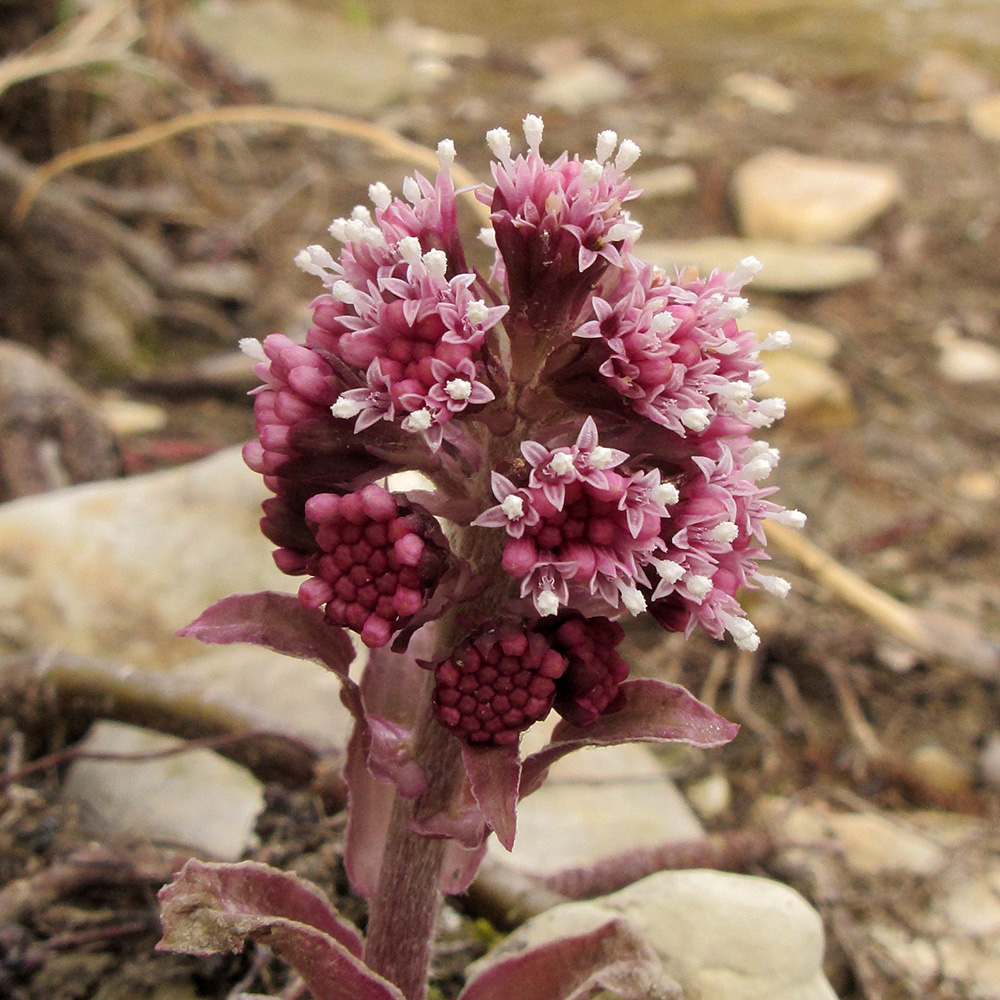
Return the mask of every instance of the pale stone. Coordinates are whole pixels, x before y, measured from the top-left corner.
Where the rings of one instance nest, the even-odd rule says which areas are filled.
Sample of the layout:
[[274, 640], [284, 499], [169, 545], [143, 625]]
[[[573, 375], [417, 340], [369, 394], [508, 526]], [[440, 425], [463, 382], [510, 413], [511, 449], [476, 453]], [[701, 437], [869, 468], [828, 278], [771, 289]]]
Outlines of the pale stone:
[[869, 875], [903, 871], [918, 875], [930, 875], [940, 870], [948, 859], [946, 853], [938, 844], [900, 822], [896, 822], [874, 813], [842, 814], [827, 816], [827, 823], [848, 865], [857, 871]]
[[333, 11], [279, 0], [250, 0], [236, 4], [216, 1], [192, 6], [186, 13], [194, 32], [210, 46], [269, 84], [278, 102], [322, 107], [353, 114], [372, 113], [404, 97], [416, 88], [419, 76], [412, 71], [410, 55], [395, 40], [379, 30], [351, 25]]
[[991, 80], [985, 72], [956, 53], [943, 50], [933, 50], [927, 54], [916, 68], [909, 82], [915, 95], [926, 100], [944, 100], [967, 103], [988, 93], [992, 88]]
[[[666, 774], [663, 763], [646, 747], [636, 744], [576, 750], [555, 762], [541, 788], [523, 800], [518, 807], [517, 832], [513, 853], [509, 854], [492, 840], [490, 848], [502, 859], [526, 871], [549, 874], [569, 867], [590, 865], [606, 857], [641, 848], [702, 837], [705, 831], [683, 796]], [[527, 731], [523, 744], [523, 755], [537, 749], [546, 741], [556, 720], [551, 718]]]
[[104, 423], [117, 437], [129, 437], [161, 430], [167, 423], [167, 412], [162, 406], [129, 399], [116, 395], [109, 394], [97, 399], [97, 412]]
[[899, 926], [875, 922], [868, 926], [868, 932], [876, 944], [885, 950], [901, 971], [904, 971], [908, 980], [917, 984], [918, 988], [925, 986], [941, 974], [941, 964], [936, 949], [928, 940], [918, 937], [914, 938]]
[[269, 495], [259, 476], [245, 467], [238, 447], [185, 466], [127, 479], [81, 485], [0, 505], [0, 561], [15, 598], [0, 621], [0, 649], [52, 648], [126, 662], [141, 667], [163, 667], [190, 657], [203, 648], [195, 640], [176, 637], [174, 631], [193, 620], [207, 607], [229, 594], [271, 590], [295, 592], [295, 581], [279, 572], [273, 563], [270, 543], [259, 534], [260, 501]]
[[776, 396], [786, 399], [786, 421], [796, 426], [816, 429], [848, 426], [855, 422], [857, 416], [848, 384], [842, 377], [823, 361], [795, 349], [794, 340], [792, 349], [769, 352], [764, 359], [765, 368], [771, 379], [758, 389], [757, 395], [763, 398]]
[[949, 887], [944, 897], [936, 900], [935, 906], [945, 917], [951, 930], [977, 937], [1000, 935], [1000, 894], [981, 875]]
[[613, 67], [603, 61], [585, 58], [555, 68], [532, 88], [532, 101], [543, 107], [554, 107], [572, 114], [592, 106], [625, 98], [628, 91], [628, 79]]
[[915, 773], [929, 789], [944, 797], [966, 793], [971, 790], [972, 778], [971, 770], [946, 749], [936, 744], [927, 744], [915, 749], [910, 756], [910, 763]]
[[[127, 761], [77, 759], [69, 768], [63, 794], [84, 804], [83, 819], [97, 832], [184, 845], [215, 859], [235, 862], [254, 841], [253, 825], [264, 804], [262, 785], [247, 770], [209, 750], [197, 749], [156, 759]], [[132, 755], [157, 752], [183, 745], [184, 741], [129, 725], [102, 721], [95, 724], [81, 746], [88, 753]]]
[[728, 95], [736, 98], [755, 108], [774, 114], [784, 115], [793, 112], [798, 102], [798, 96], [794, 91], [775, 80], [762, 74], [743, 72], [728, 75], [723, 82], [723, 91]]
[[980, 137], [990, 141], [1000, 141], [1000, 93], [993, 93], [977, 100], [968, 108], [968, 119], [973, 129]]
[[889, 166], [806, 156], [789, 150], [773, 149], [760, 154], [740, 166], [733, 177], [733, 189], [742, 231], [747, 237], [779, 240], [794, 244], [815, 245], [847, 242], [860, 233], [901, 196], [902, 184], [897, 172]]
[[630, 176], [632, 187], [641, 190], [643, 199], [674, 197], [693, 192], [697, 186], [697, 176], [693, 167], [687, 164], [673, 164], [648, 171], [631, 171]]
[[984, 780], [995, 788], [1000, 788], [1000, 732], [993, 731], [987, 738], [980, 754], [979, 765], [980, 771]]
[[686, 797], [702, 820], [709, 820], [717, 818], [722, 815], [728, 810], [732, 800], [732, 789], [729, 781], [724, 774], [716, 773], [688, 785], [685, 791]]
[[650, 876], [618, 892], [593, 901], [564, 904], [542, 913], [518, 929], [497, 949], [472, 968], [472, 979], [504, 955], [574, 934], [586, 933], [612, 917], [623, 917], [650, 945], [662, 962], [664, 990], [674, 982], [681, 987], [685, 1000], [835, 1000], [835, 994], [821, 971], [824, 938], [821, 918], [797, 892], [780, 883], [757, 877], [702, 870], [663, 872]]
[[199, 702], [207, 706], [217, 705], [238, 713], [256, 728], [301, 739], [316, 747], [344, 751], [352, 730], [353, 718], [340, 700], [340, 681], [335, 675], [316, 663], [285, 656], [257, 646], [235, 644], [218, 647], [200, 647], [207, 651], [180, 664], [170, 671], [170, 682], [177, 690], [197, 690]]
[[674, 267], [696, 266], [706, 275], [714, 268], [731, 271], [747, 256], [755, 256], [764, 264], [763, 270], [754, 279], [752, 289], [788, 293], [810, 293], [831, 290], [875, 277], [881, 268], [877, 254], [867, 248], [834, 246], [814, 247], [796, 246], [771, 240], [710, 237], [688, 241], [641, 241], [637, 248], [638, 255], [659, 265], [672, 275]]
[[938, 368], [942, 375], [950, 381], [962, 384], [992, 381], [1000, 379], [1000, 352], [990, 344], [961, 336], [953, 327], [944, 324], [935, 331], [934, 338], [940, 352], [938, 358]]

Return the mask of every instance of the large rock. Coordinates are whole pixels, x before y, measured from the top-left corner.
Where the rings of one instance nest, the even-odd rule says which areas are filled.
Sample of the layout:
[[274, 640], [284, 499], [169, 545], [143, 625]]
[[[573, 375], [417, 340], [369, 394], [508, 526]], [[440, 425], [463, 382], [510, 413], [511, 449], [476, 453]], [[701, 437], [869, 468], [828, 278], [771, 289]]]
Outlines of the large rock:
[[773, 149], [759, 154], [740, 166], [733, 177], [733, 191], [742, 231], [747, 237], [779, 240], [795, 244], [816, 245], [847, 242], [863, 231], [901, 195], [901, 179], [893, 168], [881, 165], [807, 156], [789, 150]]
[[0, 505], [0, 560], [4, 611], [0, 618], [0, 651], [51, 648], [127, 662], [139, 667], [165, 667], [202, 651], [196, 641], [173, 636], [174, 631], [194, 619], [209, 605], [229, 594], [270, 589], [294, 592], [295, 582], [275, 569], [270, 545], [259, 532], [260, 502], [267, 494], [260, 478], [245, 467], [237, 447], [186, 466], [128, 479], [81, 485]]
[[672, 274], [674, 267], [696, 266], [707, 275], [714, 267], [731, 272], [746, 256], [756, 256], [765, 267], [754, 279], [752, 289], [785, 293], [814, 293], [838, 288], [875, 277], [881, 268], [878, 256], [868, 248], [835, 246], [807, 247], [771, 240], [728, 237], [709, 237], [704, 239], [668, 241], [641, 241], [637, 248], [638, 255], [664, 268]]
[[664, 993], [673, 981], [682, 987], [684, 1000], [835, 1000], [835, 994], [821, 971], [825, 936], [819, 916], [798, 893], [784, 885], [767, 879], [703, 870], [660, 872], [615, 893], [592, 901], [562, 904], [528, 921], [471, 970], [473, 979], [502, 956], [571, 935], [589, 932], [613, 917], [622, 917], [650, 944], [662, 963]]

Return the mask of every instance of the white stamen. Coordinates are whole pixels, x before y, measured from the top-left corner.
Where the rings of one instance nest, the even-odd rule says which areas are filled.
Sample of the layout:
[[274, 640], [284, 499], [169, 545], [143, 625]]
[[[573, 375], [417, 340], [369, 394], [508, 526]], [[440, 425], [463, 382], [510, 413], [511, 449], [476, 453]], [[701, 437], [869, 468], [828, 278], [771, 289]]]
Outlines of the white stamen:
[[707, 537], [712, 541], [723, 543], [731, 543], [739, 536], [739, 529], [736, 523], [731, 521], [722, 521], [707, 533]]
[[363, 404], [359, 401], [348, 399], [341, 395], [330, 408], [332, 414], [335, 418], [342, 419], [347, 419], [356, 416], [363, 408]]
[[590, 454], [590, 463], [593, 468], [600, 470], [610, 467], [615, 460], [613, 449], [598, 445], [593, 448]]
[[296, 266], [306, 273], [323, 278], [328, 277], [328, 269], [335, 267], [335, 261], [329, 252], [319, 245], [312, 245], [298, 252], [294, 259]]
[[509, 494], [500, 504], [502, 511], [509, 520], [515, 521], [521, 518], [524, 513], [524, 503], [523, 499], [515, 494]]
[[615, 168], [622, 172], [627, 171], [639, 158], [641, 154], [641, 149], [635, 142], [629, 139], [624, 139], [620, 146], [614, 162]]
[[380, 181], [370, 184], [368, 190], [369, 197], [378, 210], [383, 211], [388, 208], [392, 200], [391, 192], [387, 185]]
[[689, 573], [685, 579], [686, 588], [693, 600], [700, 604], [711, 592], [713, 588], [713, 584], [710, 577], [704, 575]]
[[731, 296], [722, 303], [719, 311], [725, 316], [729, 318], [740, 318], [747, 314], [749, 307], [749, 302], [746, 298], [738, 296]]
[[485, 323], [488, 318], [488, 308], [484, 300], [478, 299], [469, 303], [466, 312], [466, 316], [470, 323], [475, 324]]
[[596, 154], [596, 159], [598, 163], [603, 165], [614, 151], [618, 141], [617, 133], [612, 130], [603, 130], [597, 135]]
[[535, 606], [541, 616], [550, 616], [556, 614], [559, 608], [559, 601], [555, 594], [549, 590], [544, 590], [535, 597]]
[[564, 475], [570, 472], [573, 468], [574, 463], [572, 455], [568, 453], [562, 452], [554, 455], [549, 464], [553, 472], [559, 475]]
[[622, 216], [622, 221], [611, 226], [605, 235], [605, 240], [609, 242], [628, 239], [636, 240], [641, 236], [643, 229], [641, 224], [632, 220], [628, 211], [623, 211]]
[[351, 214], [352, 219], [361, 221], [370, 226], [373, 222], [371, 213], [367, 206], [359, 204], [354, 207]]
[[806, 520], [806, 515], [800, 511], [793, 509], [789, 509], [766, 515], [771, 519], [787, 527], [799, 529], [805, 526]]
[[712, 412], [706, 408], [696, 407], [692, 407], [681, 411], [678, 415], [682, 424], [689, 429], [697, 433], [705, 430], [710, 424], [712, 416]]
[[425, 408], [410, 413], [402, 423], [402, 428], [409, 432], [422, 432], [428, 430], [433, 422], [433, 415], [429, 409]]
[[337, 280], [331, 286], [330, 291], [334, 298], [343, 303], [350, 304], [354, 302], [357, 295], [357, 291], [350, 283], [345, 280]]
[[726, 629], [732, 636], [737, 647], [748, 652], [753, 652], [759, 647], [760, 639], [755, 627], [749, 620], [722, 612], [720, 616]]
[[677, 488], [673, 483], [667, 482], [662, 482], [650, 492], [653, 500], [667, 506], [675, 504], [679, 501], [679, 492]]
[[361, 242], [371, 246], [387, 247], [385, 238], [380, 228], [374, 225], [370, 225], [365, 228], [361, 235]]
[[368, 227], [365, 222], [359, 219], [354, 218], [346, 220], [344, 228], [345, 239], [348, 243], [359, 242], [362, 240], [365, 231]]
[[422, 260], [429, 273], [437, 277], [443, 278], [447, 270], [448, 262], [445, 251], [438, 249], [433, 249], [423, 254]]
[[472, 392], [472, 383], [466, 379], [456, 378], [446, 382], [445, 387], [445, 391], [451, 398], [457, 401], [468, 399]]
[[447, 139], [443, 139], [438, 143], [437, 150], [437, 156], [441, 169], [445, 170], [449, 170], [453, 164], [456, 158], [456, 151], [453, 140]]
[[501, 161], [509, 161], [511, 152], [511, 141], [509, 132], [503, 128], [496, 128], [489, 130], [486, 134], [486, 141], [492, 153]]
[[786, 348], [791, 346], [792, 340], [791, 335], [785, 330], [779, 330], [768, 334], [759, 346], [759, 350], [772, 350]]
[[422, 195], [418, 182], [411, 175], [404, 178], [402, 185], [402, 191], [405, 198], [414, 204], [421, 199]]
[[683, 566], [675, 561], [671, 560], [663, 560], [653, 559], [651, 561], [660, 578], [670, 584], [676, 583], [684, 576], [685, 570]]
[[786, 411], [786, 401], [781, 397], [772, 397], [762, 400], [758, 404], [758, 410], [763, 413], [771, 420], [777, 420], [784, 416]]
[[749, 372], [747, 377], [751, 385], [756, 389], [770, 381], [771, 377], [767, 371], [762, 368]]
[[668, 334], [674, 331], [680, 323], [671, 313], [665, 311], [655, 315], [652, 319], [650, 324], [650, 328], [654, 333], [663, 334]]
[[479, 230], [478, 239], [485, 245], [493, 249], [497, 249], [497, 244], [495, 231], [490, 227], [484, 227]]
[[779, 450], [765, 446], [761, 451], [754, 455], [750, 459], [743, 467], [742, 474], [751, 481], [757, 481], [768, 477], [777, 465], [780, 457]]
[[749, 382], [741, 380], [734, 380], [724, 384], [718, 390], [717, 395], [721, 398], [735, 404], [740, 405], [748, 403], [753, 394], [753, 388]]
[[526, 141], [531, 152], [538, 153], [540, 143], [542, 139], [544, 126], [543, 120], [538, 116], [529, 114], [522, 120], [522, 125]]
[[599, 181], [603, 174], [604, 169], [601, 163], [594, 159], [588, 159], [583, 162], [580, 175], [584, 186], [589, 189]]
[[255, 338], [248, 337], [246, 338], [241, 338], [238, 343], [239, 349], [248, 357], [257, 362], [267, 361], [262, 342]]
[[408, 264], [415, 265], [420, 261], [422, 253], [420, 243], [418, 238], [414, 236], [409, 236], [401, 239], [398, 244], [397, 249], [402, 259]]
[[328, 227], [328, 231], [338, 242], [347, 243], [346, 228], [348, 220], [344, 218], [335, 218]]
[[750, 255], [740, 260], [740, 267], [750, 273], [751, 277], [759, 274], [763, 267], [763, 265], [759, 259], [752, 255]]
[[764, 590], [771, 594], [780, 598], [786, 598], [791, 588], [790, 582], [783, 578], [771, 575], [757, 573], [754, 579]]
[[645, 598], [637, 588], [618, 583], [618, 588], [621, 595], [622, 602], [627, 610], [634, 616], [641, 614], [646, 610], [647, 604]]

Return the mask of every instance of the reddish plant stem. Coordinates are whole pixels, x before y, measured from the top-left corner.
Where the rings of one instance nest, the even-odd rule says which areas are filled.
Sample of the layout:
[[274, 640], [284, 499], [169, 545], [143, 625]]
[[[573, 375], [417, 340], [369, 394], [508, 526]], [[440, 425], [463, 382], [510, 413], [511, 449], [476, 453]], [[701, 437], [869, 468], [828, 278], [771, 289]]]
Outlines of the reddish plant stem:
[[424, 1000], [436, 921], [441, 899], [440, 887], [441, 871], [447, 841], [419, 836], [409, 830], [410, 819], [428, 817], [450, 806], [464, 774], [458, 741], [431, 715], [429, 690], [425, 709], [416, 734], [416, 755], [429, 778], [429, 788], [418, 800], [412, 801], [396, 796], [376, 894], [370, 901], [365, 960], [369, 967], [399, 987], [407, 1000]]

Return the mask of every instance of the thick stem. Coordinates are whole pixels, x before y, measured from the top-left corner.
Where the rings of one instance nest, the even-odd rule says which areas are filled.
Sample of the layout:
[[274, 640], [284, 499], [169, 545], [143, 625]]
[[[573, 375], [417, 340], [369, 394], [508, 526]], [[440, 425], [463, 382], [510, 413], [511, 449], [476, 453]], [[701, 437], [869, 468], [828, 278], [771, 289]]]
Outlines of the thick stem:
[[396, 796], [376, 894], [370, 902], [365, 961], [376, 972], [397, 985], [408, 1000], [424, 1000], [436, 919], [441, 899], [440, 888], [441, 871], [447, 840], [421, 837], [409, 829], [410, 819], [428, 817], [448, 807], [456, 794], [464, 773], [458, 741], [432, 716], [429, 693], [416, 736], [416, 755], [429, 779], [429, 789], [415, 802]]

